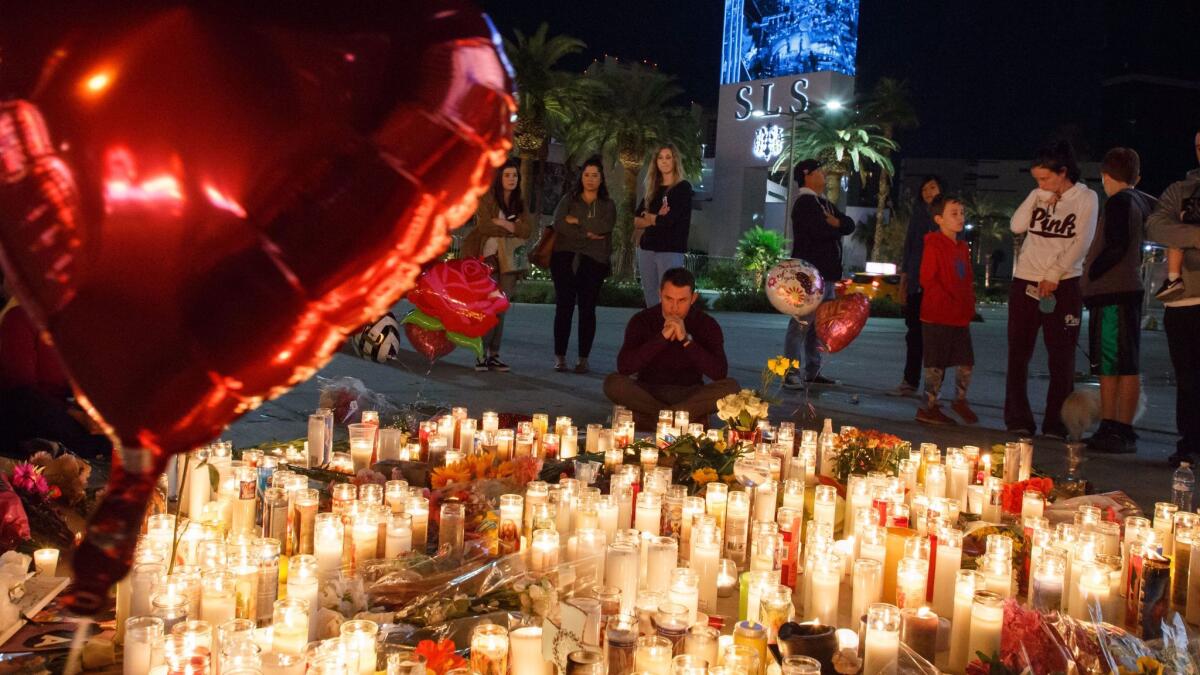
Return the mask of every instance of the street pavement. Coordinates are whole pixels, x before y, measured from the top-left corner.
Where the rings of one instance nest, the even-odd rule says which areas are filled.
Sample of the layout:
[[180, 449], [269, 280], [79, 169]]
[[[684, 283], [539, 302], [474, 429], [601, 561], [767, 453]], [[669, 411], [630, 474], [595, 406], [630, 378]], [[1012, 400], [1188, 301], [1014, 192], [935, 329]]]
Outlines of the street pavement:
[[[625, 325], [635, 309], [599, 308], [597, 338], [590, 359], [592, 374], [580, 375], [553, 372], [552, 306], [517, 304], [512, 307], [505, 325], [503, 357], [512, 367], [511, 373], [475, 373], [473, 356], [460, 348], [431, 366], [407, 345], [398, 360], [386, 365], [360, 359], [347, 349], [336, 355], [314, 378], [250, 413], [231, 426], [225, 436], [240, 446], [304, 436], [307, 416], [317, 406], [321, 379], [348, 376], [358, 378], [370, 389], [395, 401], [467, 406], [474, 416], [483, 410], [572, 416], [577, 425], [606, 421], [612, 409], [602, 392], [603, 377], [614, 369]], [[846, 424], [894, 433], [914, 443], [933, 442], [940, 446], [989, 445], [1015, 438], [1002, 429], [1006, 363], [1006, 309], [1002, 306], [980, 308], [984, 321], [971, 326], [977, 363], [968, 399], [981, 419], [977, 426], [930, 428], [912, 421], [918, 401], [885, 395], [900, 382], [904, 358], [904, 325], [902, 319], [870, 319], [860, 336], [842, 352], [827, 356], [821, 373], [841, 383], [804, 392], [781, 391], [781, 403], [772, 407], [772, 419], [794, 418], [800, 427], [819, 428], [822, 417], [832, 417], [835, 427]], [[1164, 333], [1149, 330], [1142, 334], [1142, 360], [1146, 407], [1135, 426], [1141, 437], [1136, 456], [1089, 455], [1080, 472], [1101, 491], [1122, 489], [1151, 514], [1154, 502], [1169, 500], [1171, 472], [1164, 461], [1174, 448], [1174, 386]], [[756, 387], [766, 359], [780, 354], [787, 320], [782, 314], [714, 313], [724, 330], [731, 375], [746, 387]], [[1065, 472], [1065, 450], [1061, 442], [1036, 437], [1034, 465], [1055, 476]], [[1048, 380], [1044, 349], [1040, 345], [1030, 368], [1030, 399], [1040, 422]], [[1085, 378], [1087, 359], [1081, 348], [1075, 362], [1081, 386], [1096, 386]], [[948, 373], [942, 397], [953, 396], [953, 377]], [[399, 317], [410, 307], [402, 302], [394, 310]], [[567, 360], [573, 365], [575, 345], [573, 337]]]

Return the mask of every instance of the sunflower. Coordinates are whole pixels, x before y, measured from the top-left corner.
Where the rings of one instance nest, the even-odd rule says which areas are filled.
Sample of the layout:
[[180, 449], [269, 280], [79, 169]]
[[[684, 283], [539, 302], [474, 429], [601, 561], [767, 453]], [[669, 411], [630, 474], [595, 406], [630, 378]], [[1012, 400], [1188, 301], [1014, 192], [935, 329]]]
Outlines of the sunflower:
[[474, 478], [479, 479], [486, 479], [492, 477], [495, 460], [495, 452], [489, 452], [471, 457], [466, 460], [470, 467], [471, 472]]
[[466, 462], [459, 462], [452, 465], [437, 467], [433, 470], [431, 477], [431, 485], [435, 488], [442, 488], [451, 483], [468, 483], [471, 479], [471, 473], [470, 468]]

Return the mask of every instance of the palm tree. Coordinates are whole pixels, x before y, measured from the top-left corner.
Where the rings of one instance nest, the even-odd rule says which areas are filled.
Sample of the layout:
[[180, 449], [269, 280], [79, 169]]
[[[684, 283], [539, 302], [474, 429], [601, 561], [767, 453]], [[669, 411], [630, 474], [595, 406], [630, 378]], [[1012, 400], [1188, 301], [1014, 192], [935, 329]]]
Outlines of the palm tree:
[[607, 58], [591, 65], [586, 71], [576, 99], [566, 108], [572, 122], [565, 131], [565, 143], [569, 155], [576, 160], [597, 151], [621, 171], [619, 211], [615, 247], [617, 276], [626, 277], [633, 271], [633, 214], [636, 204], [638, 174], [648, 155], [657, 144], [673, 143], [679, 150], [685, 174], [692, 179], [699, 175], [701, 164], [701, 135], [698, 117], [694, 110], [671, 103], [682, 92], [673, 78], [650, 67], [635, 63], [621, 63], [614, 59]]
[[879, 133], [879, 127], [873, 124], [840, 119], [840, 115], [834, 112], [827, 112], [819, 116], [806, 112], [798, 117], [794, 126], [794, 137], [791, 130], [785, 131], [785, 144], [790, 145], [792, 154], [783, 153], [774, 165], [772, 171], [781, 171], [791, 155], [796, 158], [814, 158], [819, 161], [826, 176], [826, 197], [835, 203], [841, 198], [841, 178], [855, 171], [864, 181], [871, 165], [878, 166], [889, 174], [893, 171], [892, 163], [886, 153], [899, 148], [895, 142]]
[[[880, 127], [883, 136], [888, 139], [894, 139], [895, 132], [900, 129], [913, 128], [919, 125], [916, 112], [913, 106], [907, 81], [884, 77], [876, 84], [864, 108], [866, 118]], [[885, 169], [880, 172], [877, 194], [876, 225], [872, 253], [872, 259], [878, 260], [884, 238], [884, 211], [887, 205], [891, 190], [892, 169]], [[883, 149], [883, 155], [890, 155], [891, 149]]]
[[521, 161], [521, 183], [526, 205], [532, 210], [536, 208], [535, 197], [540, 193], [533, 184], [533, 162], [545, 152], [550, 134], [559, 121], [567, 99], [571, 97], [572, 82], [575, 78], [554, 68], [563, 57], [582, 51], [586, 44], [582, 40], [566, 35], [547, 36], [549, 25], [543, 22], [532, 35], [527, 36], [519, 30], [514, 30], [514, 39], [504, 38], [504, 48], [515, 74], [518, 100], [517, 120], [514, 131], [514, 141]]
[[990, 251], [1003, 244], [1009, 231], [1008, 227], [1012, 211], [1006, 211], [987, 198], [974, 193], [966, 193], [963, 198], [964, 215], [968, 224], [972, 226], [977, 238], [976, 255], [976, 263], [985, 263], [985, 288], [990, 286], [991, 266], [988, 262]]

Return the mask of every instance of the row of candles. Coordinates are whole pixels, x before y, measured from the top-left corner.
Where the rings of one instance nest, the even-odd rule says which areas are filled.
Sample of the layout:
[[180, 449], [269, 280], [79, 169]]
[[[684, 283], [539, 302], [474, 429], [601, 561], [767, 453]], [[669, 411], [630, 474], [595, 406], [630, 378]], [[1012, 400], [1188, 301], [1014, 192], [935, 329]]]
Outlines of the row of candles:
[[[975, 448], [950, 449], [944, 458], [935, 446], [925, 445], [900, 462], [897, 475], [850, 476], [845, 507], [844, 539], [834, 541], [838, 499], [832, 486], [814, 485], [817, 476], [829, 473], [827, 436], [804, 431], [797, 453], [794, 427], [766, 428], [747, 475], [762, 477], [752, 489], [731, 492], [723, 483], [709, 483], [703, 497], [688, 496], [685, 487], [671, 484], [671, 470], [657, 465], [658, 450], [644, 452], [639, 466], [619, 463], [636, 432], [626, 414], [616, 410], [613, 428], [587, 426], [587, 449], [615, 455], [608, 495], [578, 479], [529, 483], [525, 493], [500, 496], [500, 552], [525, 551], [534, 573], [553, 571], [565, 560], [615, 594], [617, 614], [635, 616], [648, 607], [682, 605], [689, 625], [705, 612], [716, 613], [716, 598], [740, 588], [739, 619], [761, 627], [768, 642], [798, 606], [824, 625], [857, 627], [867, 639], [868, 669], [894, 657], [894, 650], [878, 650], [904, 637], [909, 646], [934, 644], [939, 617], [951, 618], [951, 670], [957, 658], [998, 643], [1003, 599], [1013, 594], [1012, 540], [992, 537], [978, 571], [960, 570], [962, 533], [953, 528], [961, 505], [990, 523], [1000, 521], [999, 495], [1006, 478], [1027, 478], [1033, 446], [1013, 443], [1005, 454], [1004, 477], [992, 477], [990, 454]], [[207, 459], [223, 476], [215, 499], [191, 501], [202, 527], [186, 529], [180, 551], [184, 573], [212, 568], [213, 552], [224, 531], [228, 547], [244, 546], [256, 509], [237, 503], [261, 495], [261, 535], [250, 544], [266, 551], [259, 559], [312, 557], [316, 579], [357, 561], [425, 548], [429, 502], [399, 480], [380, 486], [333, 485], [333, 513], [316, 514], [316, 496], [305, 479], [282, 468], [268, 455], [248, 451], [239, 464], [219, 445], [207, 449]], [[1076, 522], [1050, 529], [1041, 514], [1045, 503], [1037, 492], [1026, 493], [1021, 514], [1032, 536], [1030, 601], [1038, 608], [1055, 608], [1055, 581], [1060, 578], [1057, 606], [1082, 615], [1094, 598], [1108, 611], [1126, 591], [1129, 559], [1140, 531], [1162, 532], [1156, 513], [1155, 528], [1127, 522], [1134, 534], [1120, 540], [1120, 528], [1084, 508]], [[386, 440], [394, 430], [380, 429], [360, 441], [372, 446], [368, 459], [390, 455], [393, 444], [436, 462], [488, 450], [488, 436], [533, 436], [512, 453], [569, 456], [578, 450], [571, 419], [557, 418], [552, 433], [547, 415], [518, 430], [496, 429], [497, 417], [485, 412], [481, 429], [459, 408], [450, 415], [423, 424], [416, 443]], [[441, 508], [439, 543], [462, 547], [463, 506], [450, 501]], [[661, 446], [682, 430], [699, 435], [715, 433], [665, 410], [656, 433]], [[1112, 565], [1110, 549], [1121, 553], [1119, 573], [1105, 576], [1108, 593], [1101, 597], [1098, 568]], [[318, 414], [323, 429], [317, 443], [310, 423], [309, 449], [327, 445], [329, 415]], [[1165, 517], [1173, 533], [1176, 517], [1185, 526], [1195, 513]], [[147, 539], [168, 528], [152, 518]], [[848, 585], [850, 608], [839, 611], [839, 597]], [[804, 518], [806, 493], [813, 497], [812, 520]], [[265, 621], [269, 604], [258, 603], [257, 620]], [[212, 570], [200, 576], [206, 585], [215, 576]]]

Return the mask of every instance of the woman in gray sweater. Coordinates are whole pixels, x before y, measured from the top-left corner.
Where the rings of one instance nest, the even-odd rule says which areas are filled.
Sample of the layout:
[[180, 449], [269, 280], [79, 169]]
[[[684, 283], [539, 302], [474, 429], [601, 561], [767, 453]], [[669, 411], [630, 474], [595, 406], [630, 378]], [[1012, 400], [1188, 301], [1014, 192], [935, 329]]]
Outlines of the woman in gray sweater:
[[556, 304], [554, 324], [555, 371], [567, 372], [566, 356], [575, 306], [579, 307], [578, 361], [573, 372], [588, 373], [588, 359], [596, 331], [596, 308], [601, 287], [610, 270], [611, 238], [616, 219], [616, 207], [605, 186], [603, 166], [600, 157], [594, 155], [583, 163], [579, 179], [574, 189], [559, 202], [554, 215], [556, 237], [550, 268], [555, 290]]

